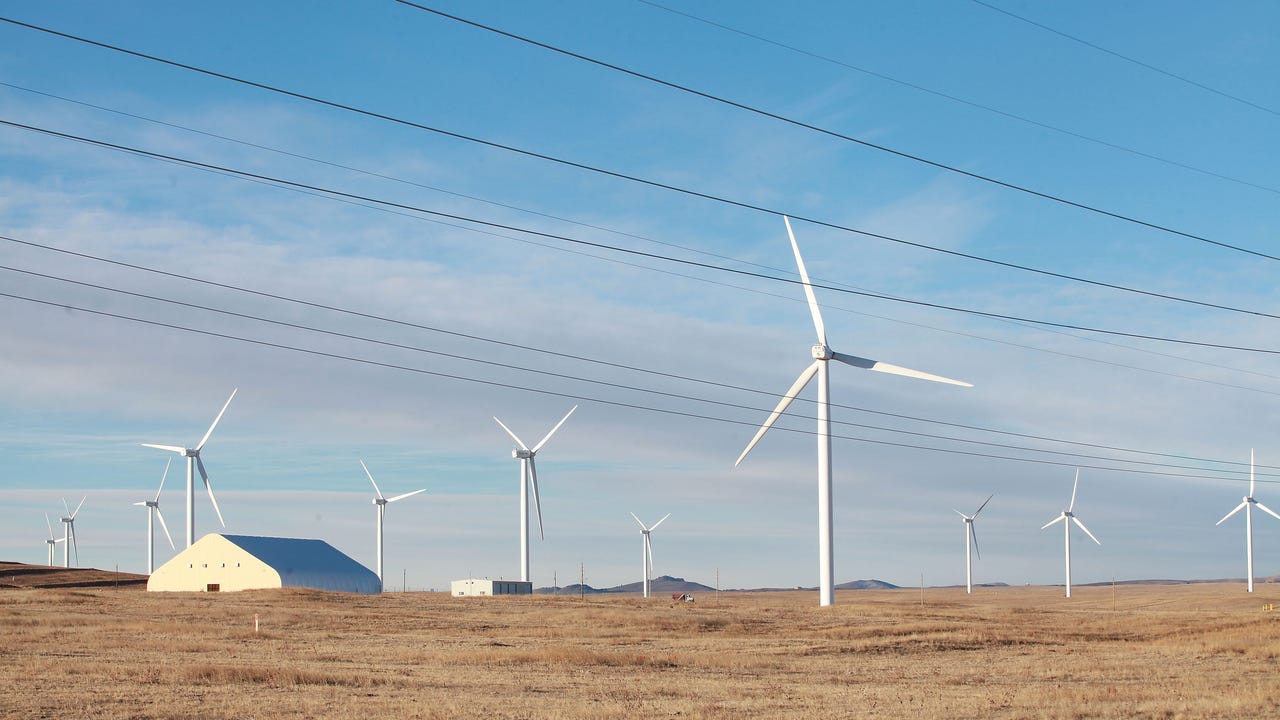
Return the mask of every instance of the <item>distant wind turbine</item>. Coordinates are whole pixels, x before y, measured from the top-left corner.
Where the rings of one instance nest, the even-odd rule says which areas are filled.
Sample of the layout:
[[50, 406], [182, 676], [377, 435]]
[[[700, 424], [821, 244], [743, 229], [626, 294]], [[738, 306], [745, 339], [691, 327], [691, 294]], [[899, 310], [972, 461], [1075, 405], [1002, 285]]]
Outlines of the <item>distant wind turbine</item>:
[[220, 524], [225, 527], [208, 475], [199, 454], [239, 389], [234, 389], [230, 396], [201, 440], [193, 448], [145, 443], [141, 443], [144, 446], [174, 452], [186, 458], [186, 546], [190, 547], [194, 542], [195, 534], [194, 477], [197, 468], [201, 477]]
[[1067, 510], [1062, 511], [1060, 515], [1043, 526], [1042, 530], [1060, 522], [1064, 522], [1065, 564], [1065, 594], [1066, 598], [1071, 598], [1071, 557], [1070, 530], [1072, 521], [1078, 526], [1099, 546], [1100, 542], [1073, 513], [1079, 476], [1079, 470], [1077, 469], [1070, 503]]
[[45, 516], [49, 537], [46, 541], [48, 554], [48, 560], [47, 565], [51, 567], [54, 566], [55, 558], [54, 559], [56, 543], [64, 542], [64, 539], [59, 539], [55, 538], [47, 512]]
[[649, 598], [653, 564], [652, 557], [650, 533], [669, 517], [670, 512], [651, 527], [646, 527], [635, 514], [630, 514], [640, 526], [643, 539], [642, 555], [643, 575], [643, 598]]
[[154, 520], [158, 516], [171, 548], [176, 549], [160, 509], [159, 500], [170, 466], [172, 458], [168, 458], [159, 488], [153, 500], [132, 503], [136, 506], [146, 507], [148, 511], [147, 534], [147, 560], [148, 574], [154, 573]]
[[578, 407], [575, 405], [547, 434], [543, 439], [532, 448], [525, 445], [520, 438], [495, 416], [495, 420], [519, 446], [512, 450], [512, 458], [520, 460], [520, 509], [521, 581], [530, 582], [528, 510], [528, 502], [531, 489], [539, 526], [540, 536], [545, 539], [542, 523], [535, 462], [536, 453], [540, 450]]
[[965, 514], [957, 510], [954, 511], [962, 517], [966, 528], [966, 588], [968, 593], [972, 593], [972, 555], [975, 554], [980, 558], [974, 525], [974, 521], [994, 495], [990, 495], [971, 516]]
[[76, 559], [77, 567], [79, 565], [78, 554], [78, 547], [76, 543], [75, 524], [75, 518], [88, 496], [84, 496], [74, 512], [70, 511], [64, 498], [64, 509], [68, 512], [60, 519], [64, 525], [64, 537], [62, 541], [64, 544], [64, 568], [70, 568], [70, 555], [73, 551]]
[[1279, 515], [1253, 497], [1255, 489], [1254, 470], [1254, 452], [1251, 448], [1250, 475], [1250, 487], [1249, 494], [1243, 498], [1242, 502], [1215, 524], [1220, 525], [1229, 518], [1241, 510], [1245, 510], [1246, 545], [1247, 567], [1247, 592], [1253, 592], [1254, 568], [1253, 557], [1252, 524], [1252, 510], [1255, 505], [1260, 509], [1280, 520]]
[[818, 376], [817, 422], [818, 462], [818, 506], [820, 597], [820, 606], [830, 606], [834, 599], [833, 521], [829, 403], [829, 360], [835, 360], [858, 368], [967, 387], [972, 384], [877, 361], [836, 352], [829, 347], [818, 303], [788, 218], [783, 217], [791, 243], [819, 341], [811, 347], [813, 362], [801, 373], [736, 461], [735, 466], [740, 463], [814, 376]]
[[383, 568], [384, 546], [383, 542], [384, 532], [384, 517], [386, 505], [397, 501], [427, 491], [425, 489], [421, 489], [389, 498], [384, 497], [367, 467], [361, 459], [361, 465], [375, 489], [377, 496], [372, 501], [377, 508], [376, 525], [376, 574], [381, 582], [383, 578]]

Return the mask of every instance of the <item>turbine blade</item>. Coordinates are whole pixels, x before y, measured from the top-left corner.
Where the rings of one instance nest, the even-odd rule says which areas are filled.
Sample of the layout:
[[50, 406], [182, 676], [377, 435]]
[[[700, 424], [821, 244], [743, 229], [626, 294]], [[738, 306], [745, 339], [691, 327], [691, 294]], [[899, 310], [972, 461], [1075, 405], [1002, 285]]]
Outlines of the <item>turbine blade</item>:
[[387, 502], [390, 503], [421, 493], [426, 492], [426, 489], [424, 488], [392, 497], [387, 499]]
[[132, 505], [146, 507], [148, 502], [144, 501], [140, 501], [138, 502], [132, 503]]
[[213, 431], [238, 391], [238, 388], [232, 390], [233, 391], [204, 436], [194, 449], [198, 452], [205, 444], [211, 435]]
[[495, 416], [494, 420], [508, 433], [521, 449], [528, 451], [529, 449], [512, 431]]
[[958, 515], [967, 520], [971, 518], [960, 511], [953, 508], [953, 511], [957, 513]]
[[992, 493], [987, 499], [975, 512], [972, 518], [976, 518], [994, 496]]
[[47, 513], [45, 513], [46, 524], [49, 532], [50, 539], [54, 539], [54, 534], [52, 530], [51, 524], [49, 519]]
[[652, 576], [654, 566], [651, 545], [651, 539], [649, 535], [645, 535], [645, 550], [647, 554], [650, 576]]
[[629, 513], [636, 521], [642, 529], [642, 531], [647, 529], [644, 524], [634, 513]]
[[544, 438], [531, 449], [531, 453], [535, 453], [543, 447], [551, 437], [564, 423], [569, 417], [578, 407], [576, 404], [547, 434]]
[[145, 443], [141, 443], [142, 446], [175, 452], [181, 455], [185, 455], [186, 449], [182, 447], [167, 445]]
[[65, 515], [70, 515], [70, 510], [65, 498], [61, 498], [64, 505], [64, 511]]
[[1232, 516], [1238, 512], [1246, 507], [1247, 502], [1242, 502], [1215, 524], [1216, 525], [1220, 525]]
[[974, 387], [971, 383], [894, 365], [887, 363], [833, 351], [832, 359], [836, 360], [855, 367], [874, 371], [966, 387]]
[[788, 217], [784, 215], [783, 218], [796, 259], [803, 286], [814, 323], [818, 341], [823, 345], [827, 344], [825, 328], [811, 283], [793, 232]]
[[1065, 514], [1061, 514], [1051, 521], [1042, 526], [1042, 530], [1047, 528], [1059, 522], [1064, 520], [1067, 516]]
[[539, 530], [541, 539], [545, 540], [542, 518], [540, 510], [540, 501], [536, 471], [535, 459], [531, 456], [528, 460], [529, 479], [531, 484], [533, 498], [539, 526]]
[[1271, 509], [1259, 502], [1255, 501], [1255, 505], [1259, 508], [1276, 518], [1280, 520], [1280, 515], [1273, 511]]
[[153, 502], [158, 502], [160, 496], [167, 478], [167, 474], [170, 468], [172, 458], [169, 458], [166, 463], [166, 467], [162, 476], [162, 480], [156, 494], [155, 498]]
[[74, 527], [74, 523], [69, 524], [70, 530], [69, 534], [73, 552], [77, 568], [80, 565], [78, 557], [78, 546], [76, 540], [76, 535]]
[[1070, 513], [1074, 508], [1074, 504], [1076, 497], [1078, 486], [1079, 473], [1079, 469], [1077, 467], [1075, 474], [1075, 480], [1073, 486], [1073, 490], [1068, 510]]
[[383, 496], [378, 487], [371, 474], [361, 459], [359, 461], [366, 474], [370, 480], [374, 487], [376, 492], [379, 499], [383, 499]]
[[655, 529], [665, 521], [669, 516], [670, 518], [670, 513], [666, 515], [649, 529], [651, 531]]
[[735, 462], [735, 467], [740, 463], [786, 409], [806, 385], [818, 371], [821, 360], [816, 360], [805, 369], [780, 400], [777, 406], [758, 431]]
[[70, 516], [73, 520], [80, 510], [84, 503], [87, 499], [87, 495], [84, 496], [74, 512], [72, 512]]
[[196, 460], [197, 466], [216, 514], [222, 527], [225, 527], [225, 522], [218, 506], [210, 480], [205, 468], [199, 455], [196, 455]]
[[157, 505], [155, 511], [167, 538], [171, 548], [176, 550], [176, 546], [175, 546], [160, 509]]
[[1084, 531], [1096, 544], [1100, 545], [1100, 542], [1076, 516], [1072, 516], [1071, 520]]
[[969, 523], [969, 529], [975, 554], [980, 560], [980, 553], [978, 543], [976, 536], [976, 532], [972, 523]]

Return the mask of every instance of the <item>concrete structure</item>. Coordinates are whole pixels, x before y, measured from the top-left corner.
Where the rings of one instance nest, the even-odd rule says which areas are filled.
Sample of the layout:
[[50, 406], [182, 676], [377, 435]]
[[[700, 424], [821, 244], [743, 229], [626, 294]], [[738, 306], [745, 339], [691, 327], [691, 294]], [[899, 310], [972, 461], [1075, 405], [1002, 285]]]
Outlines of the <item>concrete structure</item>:
[[532, 594], [532, 582], [524, 581], [492, 580], [471, 578], [452, 581], [452, 595], [456, 597], [486, 596], [499, 595], [521, 595]]
[[148, 591], [232, 591], [289, 587], [301, 587], [322, 590], [376, 594], [381, 592], [381, 583], [374, 573], [322, 540], [209, 534], [157, 569], [150, 577], [147, 587]]

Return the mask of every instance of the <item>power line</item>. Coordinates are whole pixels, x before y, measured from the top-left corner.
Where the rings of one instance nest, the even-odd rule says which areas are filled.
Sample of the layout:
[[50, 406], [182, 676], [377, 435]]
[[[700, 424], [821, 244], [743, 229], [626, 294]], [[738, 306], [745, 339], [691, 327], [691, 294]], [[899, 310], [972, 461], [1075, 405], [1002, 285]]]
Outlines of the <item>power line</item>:
[[[291, 345], [125, 315], [0, 291], [0, 296], [31, 303], [126, 321], [144, 325], [293, 352], [387, 369], [551, 396], [635, 410], [750, 427], [756, 427], [755, 423], [708, 415], [537, 388], [431, 370]], [[836, 439], [956, 455], [1046, 465], [1176, 478], [1240, 482], [1244, 480], [1212, 476], [1081, 464], [992, 454], [841, 435], [831, 435]], [[817, 432], [774, 426], [779, 430], [813, 436]], [[1280, 482], [1266, 479], [1261, 482]]]
[[[206, 279], [4, 236], [0, 236], [3, 240], [35, 248], [43, 249], [75, 257], [254, 296], [385, 323], [549, 356], [682, 381], [776, 398], [777, 393], [718, 381], [661, 371], [491, 338], [300, 299]], [[838, 403], [829, 403], [831, 407], [887, 417], [1013, 437], [1119, 452], [1191, 461], [1244, 466], [1241, 462], [1149, 451], [999, 430], [968, 424], [931, 419]], [[1264, 468], [1280, 470], [1280, 466], [1257, 465]], [[803, 403], [817, 403], [806, 398], [796, 398]], [[45, 276], [31, 271], [12, 269], [19, 272]], [[80, 282], [57, 278], [69, 282]]]
[[636, 0], [645, 5], [794, 53], [854, 71], [927, 94], [1043, 129], [1150, 160], [1263, 191], [1280, 194], [1280, 189], [1245, 180], [1171, 159], [1060, 127], [905, 80], [779, 41], [681, 10], [669, 7], [650, 0]]
[[[952, 256], [1042, 275], [1107, 287], [1120, 287], [1108, 284], [1004, 261], [858, 229], [788, 211], [784, 211], [644, 178], [448, 130], [257, 82], [62, 32], [1, 16], [0, 21], [101, 48], [298, 99], [429, 132], [452, 138], [626, 181], [771, 215], [784, 215], [820, 226]], [[1226, 247], [1238, 248], [1170, 229], [1172, 233]], [[1273, 260], [1280, 258], [1245, 250]]]
[[[0, 119], [0, 124], [137, 155], [262, 181], [329, 194], [338, 197], [358, 200], [499, 229], [508, 230], [571, 243], [695, 267], [801, 286], [802, 281], [754, 272], [600, 243], [448, 213], [307, 184], [155, 152]], [[1103, 329], [1074, 324], [1035, 319], [899, 297], [829, 285], [810, 283], [811, 287], [842, 293], [989, 318], [1015, 321], [1058, 328], [1192, 346], [1265, 354], [1280, 354], [1280, 350], [1251, 347]], [[1280, 318], [1260, 311], [1237, 309], [1168, 296], [1159, 296], [1167, 299], [1265, 317]], [[1152, 294], [1145, 291], [1132, 291], [1141, 294]]]
[[1280, 115], [1276, 110], [1196, 81], [1182, 75], [1161, 68], [1091, 42], [1015, 13], [982, 0], [972, 0], [974, 3], [1019, 21], [1124, 61], [1225, 98], [1274, 115]]
[[997, 186], [1110, 218], [1266, 259], [1280, 261], [1280, 257], [1234, 245], [1099, 207], [982, 174], [868, 141], [716, 95], [619, 66], [523, 36], [405, 0], [392, 1], [460, 23], [643, 80], [798, 127]]

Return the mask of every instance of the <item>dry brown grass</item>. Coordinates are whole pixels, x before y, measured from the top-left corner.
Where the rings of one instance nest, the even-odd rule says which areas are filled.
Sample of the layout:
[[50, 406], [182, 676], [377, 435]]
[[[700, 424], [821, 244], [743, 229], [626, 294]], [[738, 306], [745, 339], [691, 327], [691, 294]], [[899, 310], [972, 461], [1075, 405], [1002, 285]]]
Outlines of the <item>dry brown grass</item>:
[[[726, 594], [689, 604], [660, 599], [523, 597], [459, 599], [429, 592], [372, 597], [289, 590], [222, 594], [156, 594], [107, 588], [0, 591], [0, 714], [5, 717], [172, 718], [443, 718], [475, 715], [500, 718], [781, 717], [1231, 718], [1277, 716], [1280, 706], [1275, 680], [1280, 656], [1280, 614], [1262, 611], [1263, 603], [1280, 601], [1280, 588], [1269, 586], [1248, 596], [1239, 585], [1121, 586], [1113, 604], [1111, 588], [1078, 588], [1070, 601], [1053, 588], [982, 588], [971, 597], [958, 590], [928, 590], [923, 608], [917, 591], [852, 591], [839, 593], [836, 607], [817, 608], [815, 593]], [[253, 613], [260, 614], [261, 632], [253, 633]]]

